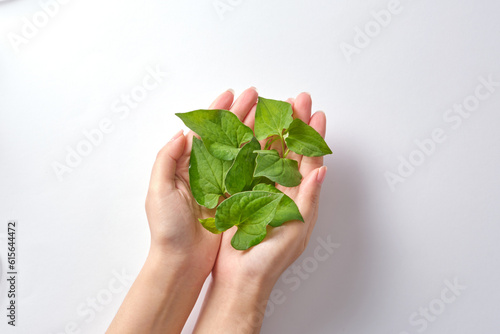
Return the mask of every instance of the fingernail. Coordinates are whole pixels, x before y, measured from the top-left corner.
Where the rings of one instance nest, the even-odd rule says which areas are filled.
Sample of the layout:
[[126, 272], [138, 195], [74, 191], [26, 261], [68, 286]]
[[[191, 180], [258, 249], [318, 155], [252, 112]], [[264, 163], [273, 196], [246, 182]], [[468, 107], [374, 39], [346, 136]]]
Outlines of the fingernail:
[[256, 87], [252, 86], [250, 88], [254, 90], [258, 93], [258, 91]]
[[183, 136], [183, 130], [180, 130], [178, 133], [171, 138], [170, 142], [172, 142], [179, 138], [182, 134]]
[[322, 184], [325, 178], [327, 170], [327, 167], [325, 166], [321, 166], [317, 174], [317, 182], [321, 184]]
[[311, 93], [307, 92], [302, 92], [310, 96], [311, 98]]
[[232, 93], [234, 96], [235, 92], [233, 89], [229, 88], [228, 90], [227, 88], [227, 91]]

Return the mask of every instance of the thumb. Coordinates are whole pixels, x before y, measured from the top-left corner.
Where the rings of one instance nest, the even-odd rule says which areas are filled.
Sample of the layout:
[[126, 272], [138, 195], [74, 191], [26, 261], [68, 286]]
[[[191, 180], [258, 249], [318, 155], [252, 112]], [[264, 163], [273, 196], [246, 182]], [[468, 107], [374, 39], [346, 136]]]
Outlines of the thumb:
[[150, 187], [167, 187], [167, 189], [175, 189], [175, 177], [178, 160], [183, 154], [186, 143], [186, 138], [181, 130], [160, 150], [154, 163], [150, 183]]
[[307, 240], [308, 240], [313, 229], [317, 218], [321, 188], [323, 182], [327, 171], [327, 166], [322, 166], [310, 172], [302, 182], [300, 186], [299, 195], [297, 200], [300, 211], [303, 217], [308, 230], [307, 235]]

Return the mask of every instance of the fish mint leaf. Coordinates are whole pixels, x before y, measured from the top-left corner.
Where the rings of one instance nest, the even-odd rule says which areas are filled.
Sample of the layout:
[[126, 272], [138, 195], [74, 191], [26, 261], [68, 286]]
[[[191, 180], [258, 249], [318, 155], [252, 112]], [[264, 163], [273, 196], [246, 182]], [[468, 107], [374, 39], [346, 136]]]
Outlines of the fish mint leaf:
[[209, 152], [215, 157], [222, 160], [233, 160], [237, 155], [242, 144], [251, 140], [253, 136], [252, 130], [241, 122], [236, 115], [229, 111], [225, 110], [206, 110], [202, 109], [189, 112], [176, 114], [184, 123], [188, 127], [200, 136]]
[[283, 130], [287, 128], [294, 121], [292, 116], [293, 112], [291, 104], [286, 102], [268, 99], [259, 97], [256, 109], [255, 118], [255, 135], [258, 140], [262, 140], [272, 135], [283, 136]]
[[261, 149], [260, 143], [253, 137], [251, 141], [245, 144], [238, 153], [233, 164], [227, 173], [225, 181], [225, 185], [228, 193], [233, 194], [244, 191], [251, 190], [254, 179], [253, 175], [255, 168], [255, 162], [257, 155], [254, 151]]
[[264, 184], [275, 185], [275, 182], [272, 181], [265, 177], [259, 176], [261, 177], [254, 177], [251, 188], [253, 189], [256, 185], [260, 184]]
[[316, 130], [299, 119], [295, 119], [291, 124], [287, 131], [287, 135], [285, 138], [286, 146], [292, 151], [298, 154], [311, 157], [324, 156], [322, 155], [332, 154], [332, 152], [323, 138]]
[[256, 161], [256, 166], [254, 174], [254, 177], [263, 176], [281, 185], [288, 187], [294, 187], [300, 184], [302, 177], [298, 169], [298, 163], [296, 160], [281, 158], [276, 150], [259, 150], [254, 152], [258, 154]]
[[203, 219], [198, 219], [204, 228], [211, 232], [215, 234], [219, 234], [222, 232], [218, 230], [217, 229], [215, 226], [215, 218], [211, 217]]
[[215, 216], [215, 225], [218, 231], [224, 231], [234, 226], [239, 227], [231, 241], [232, 246], [236, 249], [241, 250], [245, 250], [261, 242], [266, 237], [266, 227], [272, 220], [276, 212], [276, 210], [284, 194], [261, 191], [248, 191], [235, 194], [222, 202], [217, 208]]
[[258, 244], [265, 238], [267, 234], [267, 230], [266, 226], [260, 225], [243, 225], [239, 226], [236, 232], [231, 240], [231, 244], [235, 249], [240, 250], [246, 250]]
[[220, 195], [221, 196], [225, 193], [224, 182], [225, 174], [231, 163], [230, 161], [223, 161], [216, 158], [209, 153], [200, 139], [193, 137], [192, 148], [190, 157], [189, 176], [191, 191], [197, 203], [210, 209], [214, 208], [218, 203]]
[[[289, 221], [298, 220], [304, 222], [304, 220], [297, 206], [293, 200], [288, 196], [284, 194], [277, 208], [275, 215], [273, 219], [269, 224], [270, 226], [275, 227], [281, 226], [284, 223]], [[272, 185], [266, 184], [258, 184], [252, 189], [255, 191], [266, 191], [276, 193], [283, 193]]]

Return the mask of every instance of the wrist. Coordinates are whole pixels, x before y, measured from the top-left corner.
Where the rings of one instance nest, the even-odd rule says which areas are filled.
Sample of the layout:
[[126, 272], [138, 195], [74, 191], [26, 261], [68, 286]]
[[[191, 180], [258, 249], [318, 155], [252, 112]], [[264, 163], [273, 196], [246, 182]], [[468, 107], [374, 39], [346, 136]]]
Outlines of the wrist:
[[200, 272], [189, 267], [186, 262], [174, 257], [167, 257], [163, 254], [152, 249], [148, 255], [144, 265], [126, 297], [115, 319], [108, 330], [109, 333], [180, 333], [198, 297], [206, 277]]
[[260, 279], [251, 282], [247, 279], [238, 278], [236, 273], [230, 280], [218, 278], [213, 272], [212, 281], [206, 294], [204, 304], [197, 323], [194, 333], [204, 333], [231, 334], [235, 333], [248, 334], [259, 333], [265, 314], [268, 300], [275, 282], [270, 280]]
[[145, 267], [151, 268], [160, 276], [171, 278], [172, 280], [181, 281], [188, 284], [193, 284], [202, 286], [210, 271], [193, 263], [192, 259], [190, 256], [183, 254], [173, 254], [166, 252], [160, 248], [156, 248], [152, 246], [149, 252], [146, 260]]
[[212, 273], [213, 279], [211, 284], [225, 291], [229, 294], [242, 297], [242, 294], [250, 299], [254, 299], [258, 297], [261, 299], [264, 298], [270, 294], [277, 280], [272, 276], [241, 274], [234, 272], [222, 275], [218, 275], [217, 270]]

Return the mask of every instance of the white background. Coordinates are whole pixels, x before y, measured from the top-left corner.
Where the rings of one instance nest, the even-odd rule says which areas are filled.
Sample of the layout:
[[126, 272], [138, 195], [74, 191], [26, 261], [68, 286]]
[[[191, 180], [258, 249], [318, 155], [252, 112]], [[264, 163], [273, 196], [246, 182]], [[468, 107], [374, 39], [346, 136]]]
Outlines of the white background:
[[[498, 333], [500, 322], [499, 168], [500, 164], [500, 87], [455, 129], [442, 118], [449, 109], [473, 95], [481, 77], [500, 81], [500, 6], [497, 1], [447, 0], [401, 0], [401, 11], [348, 62], [340, 47], [343, 42], [354, 45], [355, 30], [374, 20], [371, 12], [386, 9], [389, 1], [233, 1], [230, 9], [219, 16], [212, 1], [68, 1], [37, 33], [15, 49], [8, 36], [22, 36], [23, 25], [42, 9], [38, 1], [14, 0], [0, 2], [0, 206], [2, 270], [0, 333], [65, 333], [65, 327], [77, 326], [81, 333], [103, 333], [126, 293], [116, 292], [91, 321], [77, 311], [89, 298], [104, 297], [115, 271], [137, 275], [150, 245], [144, 203], [151, 166], [157, 152], [183, 124], [173, 114], [205, 107], [221, 92], [231, 87], [238, 92], [255, 85], [263, 97], [285, 99], [303, 91], [312, 92], [314, 110], [324, 110], [328, 118], [327, 140], [335, 153], [324, 160], [329, 169], [323, 189], [319, 220], [309, 247], [297, 264], [313, 256], [319, 238], [330, 238], [341, 246], [301, 281], [298, 290], [281, 280], [275, 288], [284, 292], [286, 300], [265, 319], [262, 333], [371, 333]], [[6, 227], [8, 219], [18, 219], [19, 273], [18, 326], [13, 330], [6, 325]], [[107, 117], [115, 126], [81, 163], [59, 180], [52, 166], [55, 161], [65, 165], [67, 146], [74, 149], [85, 137], [82, 131], [94, 129]], [[400, 155], [406, 159], [418, 148], [414, 141], [429, 138], [435, 128], [442, 128], [446, 137], [414, 172], [391, 191], [384, 173], [397, 173]], [[166, 74], [162, 83], [123, 119], [110, 107], [123, 94], [129, 94], [147, 74], [146, 67], [160, 67]], [[447, 280], [467, 287], [427, 325], [410, 323], [410, 315], [432, 304], [437, 307]], [[191, 316], [184, 333], [190, 333], [195, 318]]]

